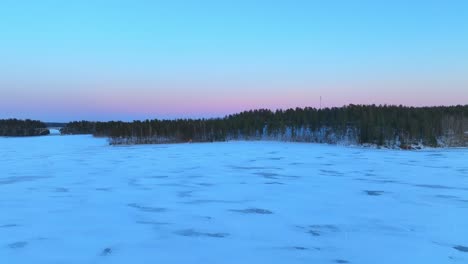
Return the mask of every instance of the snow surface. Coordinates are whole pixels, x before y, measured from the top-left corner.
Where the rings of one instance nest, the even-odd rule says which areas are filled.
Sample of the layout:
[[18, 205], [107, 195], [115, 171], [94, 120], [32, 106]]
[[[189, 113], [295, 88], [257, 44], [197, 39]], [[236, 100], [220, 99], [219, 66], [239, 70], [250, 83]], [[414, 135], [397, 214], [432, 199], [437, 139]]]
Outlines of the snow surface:
[[302, 143], [250, 142], [125, 146], [109, 146], [105, 139], [97, 139], [90, 136], [47, 136], [24, 138], [0, 138], [0, 263], [251, 263], [468, 263], [468, 149], [442, 149], [410, 152], [334, 146]]

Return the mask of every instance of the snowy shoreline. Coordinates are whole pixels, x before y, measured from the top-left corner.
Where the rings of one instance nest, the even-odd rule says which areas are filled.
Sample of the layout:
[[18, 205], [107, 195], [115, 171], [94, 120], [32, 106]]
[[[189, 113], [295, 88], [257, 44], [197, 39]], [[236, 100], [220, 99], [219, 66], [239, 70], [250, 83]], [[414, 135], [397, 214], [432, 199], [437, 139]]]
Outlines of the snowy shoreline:
[[468, 147], [462, 146], [440, 146], [436, 147], [430, 146], [426, 146], [422, 144], [413, 144], [404, 148], [400, 147], [396, 145], [390, 146], [386, 145], [380, 146], [376, 144], [371, 144], [367, 143], [363, 144], [349, 143], [338, 142], [340, 143], [317, 142], [295, 141], [286, 140], [268, 139], [232, 139], [224, 141], [204, 142], [178, 142], [146, 143], [122, 143], [116, 144], [111, 142], [111, 138], [103, 136], [98, 137], [91, 134], [70, 135], [66, 135], [60, 134], [59, 130], [51, 130], [51, 133], [47, 135], [29, 136], [0, 136], [0, 138], [35, 138], [40, 137], [63, 136], [67, 137], [80, 136], [88, 136], [99, 139], [106, 139], [110, 146], [130, 146], [153, 145], [161, 145], [184, 144], [208, 144], [212, 143], [235, 142], [266, 142], [289, 143], [315, 144], [324, 145], [339, 146], [353, 148], [375, 149], [396, 150], [412, 151], [431, 150], [459, 149], [468, 149]]
[[320, 142], [298, 141], [283, 140], [271, 139], [231, 139], [224, 141], [202, 142], [163, 142], [159, 143], [155, 142], [147, 143], [132, 143], [132, 140], [116, 143], [115, 138], [113, 142], [112, 139], [108, 138], [109, 145], [115, 146], [119, 146], [154, 145], [182, 144], [208, 144], [212, 143], [233, 142], [267, 142], [290, 143], [315, 144], [331, 145], [347, 147], [358, 148], [362, 148], [379, 149], [415, 151], [419, 150], [442, 149], [468, 149], [468, 147], [462, 146], [440, 146], [436, 147], [430, 146], [426, 146], [422, 144], [414, 144], [403, 147], [396, 145], [384, 145], [380, 146], [376, 144], [372, 144], [366, 143], [362, 144], [352, 143], [346, 143], [340, 142], [336, 143]]

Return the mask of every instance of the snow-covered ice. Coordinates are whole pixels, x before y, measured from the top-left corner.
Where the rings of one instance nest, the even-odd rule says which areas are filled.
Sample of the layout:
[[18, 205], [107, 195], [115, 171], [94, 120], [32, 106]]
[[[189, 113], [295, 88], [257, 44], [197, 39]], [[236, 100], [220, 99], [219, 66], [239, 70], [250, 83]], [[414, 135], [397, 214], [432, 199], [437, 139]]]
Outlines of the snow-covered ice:
[[441, 149], [410, 152], [334, 146], [315, 144], [268, 142], [251, 142], [126, 146], [109, 146], [105, 140], [86, 136], [48, 136], [27, 138], [0, 138], [0, 263], [216, 263], [370, 263], [468, 263], [468, 149]]

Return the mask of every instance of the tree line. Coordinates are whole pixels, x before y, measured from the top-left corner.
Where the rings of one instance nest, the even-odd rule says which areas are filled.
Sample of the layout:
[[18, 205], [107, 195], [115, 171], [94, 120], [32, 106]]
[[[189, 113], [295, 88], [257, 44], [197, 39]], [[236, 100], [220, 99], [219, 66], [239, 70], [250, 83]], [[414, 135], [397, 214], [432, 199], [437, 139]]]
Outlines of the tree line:
[[151, 120], [127, 122], [118, 121], [104, 122], [98, 122], [80, 121], [68, 123], [62, 130], [62, 134], [92, 134], [99, 137], [110, 137], [110, 144], [138, 144], [223, 141], [240, 139], [245, 140], [274, 140], [354, 144], [373, 144], [381, 146], [396, 146], [405, 147], [416, 144], [422, 144], [428, 146], [467, 146], [468, 126], [468, 105], [429, 107], [411, 107], [388, 105], [349, 105], [347, 106], [319, 109], [308, 107], [273, 111], [266, 109], [252, 110], [226, 116], [222, 118], [202, 119]]
[[13, 137], [30, 136], [34, 136], [47, 135], [51, 133], [47, 128], [46, 124], [40, 121], [27, 119], [26, 120], [10, 119], [2, 119], [0, 122], [0, 136], [9, 136]]

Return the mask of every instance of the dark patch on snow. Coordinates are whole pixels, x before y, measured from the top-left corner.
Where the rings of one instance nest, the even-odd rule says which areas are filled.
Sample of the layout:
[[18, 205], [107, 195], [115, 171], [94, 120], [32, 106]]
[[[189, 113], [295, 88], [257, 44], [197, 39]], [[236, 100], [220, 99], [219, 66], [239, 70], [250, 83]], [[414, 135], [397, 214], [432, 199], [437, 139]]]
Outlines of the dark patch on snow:
[[384, 191], [368, 190], [364, 190], [365, 193], [370, 196], [379, 196], [383, 194], [384, 192]]
[[237, 201], [221, 200], [208, 199], [204, 200], [194, 200], [186, 202], [183, 203], [190, 204], [202, 204], [213, 203], [230, 204], [234, 204], [243, 203], [246, 201]]
[[104, 188], [100, 187], [102, 188], [95, 188], [95, 190], [100, 191], [109, 191], [112, 189], [110, 188]]
[[440, 195], [435, 195], [436, 198], [449, 199], [459, 199], [459, 197], [451, 195], [446, 195], [438, 194]]
[[102, 250], [100, 255], [103, 256], [107, 256], [111, 254], [112, 253], [112, 249], [110, 248], [106, 248]]
[[49, 178], [51, 177], [41, 176], [10, 176], [12, 177], [0, 178], [0, 185], [13, 184], [23, 182], [33, 181], [43, 179]]
[[453, 248], [461, 252], [463, 252], [468, 253], [468, 248], [467, 246], [457, 245], [458, 246], [454, 246]]
[[314, 236], [320, 236], [321, 234], [317, 231], [313, 230], [309, 230], [308, 233]]
[[216, 184], [208, 183], [200, 182], [202, 183], [197, 183], [197, 185], [208, 187], [214, 186]]
[[454, 189], [465, 190], [465, 188], [458, 188], [449, 186], [433, 184], [416, 184], [412, 186], [418, 187], [434, 189], [449, 189], [453, 190]]
[[427, 156], [432, 157], [442, 157], [445, 155], [438, 153], [430, 153], [432, 154], [428, 154]]
[[7, 245], [8, 247], [12, 249], [16, 249], [23, 248], [27, 246], [28, 242], [23, 241], [19, 241], [17, 242], [11, 243]]
[[353, 178], [354, 180], [361, 181], [370, 181], [370, 180], [363, 178]]
[[57, 187], [59, 188], [54, 188], [56, 189], [53, 191], [58, 192], [64, 193], [69, 191], [69, 189], [62, 187]]
[[253, 174], [261, 176], [265, 178], [272, 179], [278, 179], [279, 174], [275, 173], [265, 172], [256, 172]]
[[214, 218], [210, 216], [194, 216], [194, 218], [196, 218], [209, 221], [213, 220]]
[[170, 176], [149, 176], [147, 177], [146, 178], [158, 179], [167, 178]]
[[0, 228], [9, 228], [16, 227], [19, 225], [15, 224], [3, 224], [5, 225], [0, 225]]
[[268, 160], [275, 160], [276, 161], [284, 159], [284, 157], [270, 157], [272, 158], [268, 158]]
[[285, 184], [281, 182], [277, 182], [273, 181], [274, 182], [266, 182], [263, 184], [276, 185], [283, 185]]
[[299, 226], [299, 228], [304, 229], [307, 231], [305, 232], [313, 236], [320, 236], [324, 234], [325, 233], [334, 232], [338, 232], [339, 230], [339, 228], [334, 225], [326, 224], [324, 225], [310, 225], [305, 227]]
[[200, 175], [187, 175], [186, 177], [192, 179], [201, 178], [204, 176]]
[[193, 191], [182, 191], [178, 192], [177, 196], [183, 198], [188, 197], [192, 197], [192, 195]]
[[320, 170], [322, 174], [328, 175], [331, 176], [342, 176], [343, 174], [344, 173], [333, 170], [322, 170], [324, 169]]
[[139, 183], [138, 185], [138, 180], [136, 179], [132, 179], [128, 180], [128, 185], [136, 187], [139, 187], [140, 185]]
[[181, 230], [174, 232], [174, 233], [181, 236], [192, 237], [204, 237], [219, 238], [223, 238], [229, 236], [229, 234], [227, 233], [216, 233], [200, 232], [193, 229], [183, 229], [185, 230]]
[[165, 222], [149, 221], [136, 221], [137, 224], [148, 225], [160, 226], [161, 225], [169, 225], [172, 223]]
[[289, 165], [293, 166], [302, 165], [305, 163], [297, 162], [291, 162], [293, 163], [289, 163]]
[[185, 184], [171, 183], [165, 183], [163, 184], [155, 184], [158, 186], [175, 187], [192, 187], [190, 186]]
[[439, 169], [449, 169], [452, 167], [448, 166], [436, 166], [424, 165], [426, 166], [422, 166], [426, 168]]
[[354, 178], [354, 180], [365, 181], [365, 182], [378, 183], [386, 184], [390, 183], [399, 184], [407, 184], [397, 181], [393, 180], [379, 179], [375, 179], [359, 178]]
[[289, 247], [290, 249], [304, 251], [304, 250], [308, 250], [308, 248], [307, 247], [297, 246], [292, 246], [294, 247]]
[[255, 170], [266, 169], [266, 167], [252, 166], [229, 166], [229, 167], [234, 169], [249, 170]]
[[349, 261], [341, 259], [337, 259], [333, 261], [336, 263], [351, 263]]
[[282, 168], [272, 167], [256, 166], [227, 166], [234, 169], [245, 170], [264, 170], [268, 169], [275, 170], [279, 170]]
[[381, 179], [377, 179], [372, 181], [375, 181], [373, 182], [380, 183], [390, 183], [401, 184], [405, 184], [403, 183], [398, 181], [392, 180]]
[[283, 175], [280, 177], [287, 178], [293, 178], [298, 179], [296, 178], [301, 178], [301, 176], [291, 175]]
[[273, 212], [269, 210], [258, 208], [246, 208], [248, 209], [243, 209], [239, 210], [235, 209], [231, 209], [230, 211], [235, 212], [247, 214], [273, 214]]
[[164, 212], [168, 210], [165, 208], [155, 207], [143, 206], [136, 203], [131, 203], [127, 205], [130, 207], [135, 208], [145, 212]]

